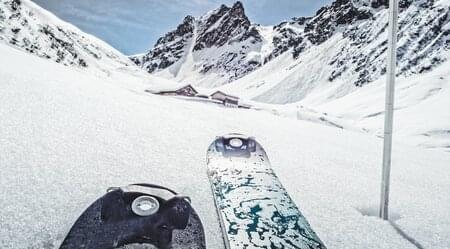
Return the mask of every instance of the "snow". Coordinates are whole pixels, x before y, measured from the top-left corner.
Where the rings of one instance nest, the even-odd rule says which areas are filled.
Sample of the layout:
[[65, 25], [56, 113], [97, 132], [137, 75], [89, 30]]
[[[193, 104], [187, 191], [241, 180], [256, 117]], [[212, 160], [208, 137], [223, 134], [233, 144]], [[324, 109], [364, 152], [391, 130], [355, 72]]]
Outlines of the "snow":
[[[428, 148], [439, 148], [448, 151], [450, 144], [450, 112], [447, 110], [450, 105], [450, 63], [446, 63], [433, 72], [426, 74], [407, 78], [399, 77], [396, 86], [395, 115], [394, 127], [397, 138], [411, 144], [422, 146]], [[340, 99], [316, 106], [316, 109], [326, 111], [332, 115], [342, 117], [348, 120], [353, 120], [353, 123], [357, 126], [372, 130], [375, 134], [382, 135], [382, 129], [384, 106], [385, 80], [381, 79], [372, 84]]]
[[274, 37], [273, 26], [262, 26], [258, 25], [256, 27], [261, 36], [263, 41], [261, 47], [259, 57], [260, 55], [261, 64], [263, 64], [265, 58], [270, 55], [270, 53], [274, 50], [274, 46], [272, 42]]
[[183, 76], [186, 75], [186, 72], [193, 71], [195, 70], [195, 64], [193, 52], [194, 52], [195, 43], [197, 39], [197, 34], [198, 24], [194, 19], [193, 24], [193, 34], [191, 40], [190, 38], [190, 43], [187, 50], [184, 55], [183, 58], [176, 62], [175, 65], [168, 71], [174, 71], [174, 74], [175, 78], [179, 75]]
[[[63, 21], [48, 11], [42, 8], [30, 0], [21, 0], [15, 11], [11, 8], [11, 1], [2, 0], [0, 3], [0, 26], [8, 27], [0, 30], [0, 43], [33, 53], [42, 57], [51, 59], [65, 65], [74, 66], [92, 71], [98, 74], [107, 75], [112, 71], [119, 70], [126, 70], [135, 71], [139, 69], [124, 55], [103, 41], [89, 34], [85, 33], [71, 24]], [[13, 28], [18, 31], [12, 32]]]
[[[377, 136], [382, 136], [383, 132], [384, 104], [386, 78], [382, 77], [362, 87], [357, 87], [351, 83], [352, 73], [345, 73], [339, 78], [332, 82], [328, 81], [328, 76], [332, 69], [325, 66], [320, 62], [331, 60], [346, 42], [339, 34], [332, 37], [319, 47], [312, 47], [306, 51], [295, 61], [289, 53], [284, 53], [248, 75], [229, 84], [219, 87], [222, 91], [247, 99], [251, 99], [256, 102], [279, 103], [278, 105], [256, 103], [252, 104], [283, 116], [323, 123], [323, 119], [352, 130], [365, 131]], [[395, 105], [396, 109], [394, 127], [398, 142], [424, 147], [450, 151], [450, 113], [447, 108], [450, 104], [450, 62], [446, 61], [430, 72], [417, 75], [400, 76], [397, 81]], [[450, 53], [446, 51], [439, 54], [444, 58], [450, 58]]]
[[[147, 182], [164, 185], [190, 196], [205, 225], [208, 248], [221, 249], [223, 245], [206, 172], [205, 159], [207, 147], [215, 136], [231, 132], [240, 132], [255, 136], [265, 148], [276, 172], [296, 203], [328, 248], [416, 248], [398, 234], [390, 224], [373, 217], [378, 207], [381, 170], [381, 152], [382, 140], [373, 135], [274, 115], [263, 111], [232, 109], [190, 101], [148, 94], [144, 90], [159, 84], [164, 80], [125, 71], [114, 71], [107, 77], [60, 65], [25, 53], [0, 44], [0, 164], [2, 172], [0, 176], [1, 195], [0, 200], [0, 248], [57, 248], [79, 214], [94, 200], [112, 186], [121, 186], [137, 182]], [[450, 174], [448, 169], [450, 154], [441, 150], [429, 150], [395, 141], [393, 154], [391, 200], [391, 217], [404, 232], [416, 240], [425, 248], [447, 249], [450, 241]], [[439, 95], [448, 92], [448, 78], [444, 78], [443, 89], [428, 99], [443, 115], [442, 122], [448, 124], [448, 104]], [[431, 112], [425, 104], [418, 104], [402, 113], [407, 119], [410, 112]], [[360, 94], [365, 97], [374, 91], [368, 90]], [[351, 102], [350, 97], [340, 105]]]
[[[198, 34], [198, 22], [196, 22], [193, 38], [189, 42], [188, 48], [184, 53], [183, 57], [171, 66], [158, 72], [152, 74], [156, 76], [179, 82], [183, 84], [195, 83], [196, 86], [207, 88], [213, 88], [224, 84], [224, 81], [229, 80], [225, 76], [228, 74], [234, 74], [234, 69], [230, 69], [230, 72], [220, 71], [212, 70], [206, 74], [201, 73], [202, 65], [215, 65], [223, 59], [229, 57], [231, 58], [233, 53], [239, 54], [239, 53], [244, 45], [248, 51], [252, 51], [258, 54], [261, 44], [253, 44], [249, 41], [245, 41], [240, 43], [226, 44], [220, 47], [205, 48], [199, 51], [194, 51], [195, 40], [197, 39]], [[221, 67], [231, 68], [233, 64], [235, 68], [239, 68], [232, 59]], [[242, 61], [243, 60], [250, 59], [240, 54]]]
[[[65, 22], [60, 19], [52, 13], [41, 7], [33, 2], [29, 0], [21, 0], [22, 4], [36, 15], [40, 21], [49, 24], [56, 24], [60, 27], [67, 30], [71, 30], [77, 33], [82, 33], [92, 42], [99, 45], [104, 48], [109, 50], [115, 54], [121, 54], [120, 52], [107, 43], [100, 39], [81, 30], [77, 27], [67, 22]], [[125, 59], [123, 55], [121, 59]]]

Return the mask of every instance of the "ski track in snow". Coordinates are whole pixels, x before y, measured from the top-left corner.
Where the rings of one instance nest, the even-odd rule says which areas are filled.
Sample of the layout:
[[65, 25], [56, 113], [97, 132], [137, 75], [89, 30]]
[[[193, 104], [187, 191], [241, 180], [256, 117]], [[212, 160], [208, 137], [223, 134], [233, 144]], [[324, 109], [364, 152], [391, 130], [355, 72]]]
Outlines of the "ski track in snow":
[[[143, 93], [149, 86], [161, 83], [153, 77], [144, 78], [114, 71], [109, 77], [97, 76], [35, 57], [4, 45], [0, 45], [0, 181], [1, 190], [0, 203], [0, 248], [57, 248], [75, 220], [91, 202], [104, 193], [108, 187], [125, 185], [137, 182], [147, 182], [165, 185], [190, 196], [205, 225], [208, 247], [214, 249], [224, 248], [206, 172], [206, 149], [216, 135], [232, 132], [239, 132], [255, 136], [265, 148], [276, 172], [285, 187], [319, 236], [329, 248], [343, 249], [376, 248], [416, 248], [400, 236], [390, 224], [371, 216], [378, 207], [380, 185], [382, 140], [370, 135], [272, 115], [265, 112], [225, 108]], [[391, 182], [391, 213], [399, 227], [426, 248], [447, 249], [450, 244], [450, 193], [449, 153], [408, 146], [394, 141]]]

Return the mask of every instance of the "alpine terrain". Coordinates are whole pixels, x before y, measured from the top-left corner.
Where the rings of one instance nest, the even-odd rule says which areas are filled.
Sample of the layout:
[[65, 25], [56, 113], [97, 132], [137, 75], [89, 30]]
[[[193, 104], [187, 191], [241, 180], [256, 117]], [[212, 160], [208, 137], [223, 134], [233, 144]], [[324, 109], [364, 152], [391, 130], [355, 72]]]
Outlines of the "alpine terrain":
[[[276, 93], [276, 89], [267, 92], [257, 99], [282, 103], [299, 101], [320, 83], [331, 83], [345, 81], [348, 85], [362, 86], [377, 79], [386, 73], [385, 59], [387, 48], [387, 14], [388, 0], [336, 0], [331, 5], [321, 8], [313, 17], [297, 17], [274, 26], [263, 26], [252, 23], [245, 14], [244, 8], [241, 2], [236, 2], [232, 7], [222, 6], [197, 18], [188, 15], [177, 28], [159, 39], [154, 47], [147, 54], [131, 57], [135, 62], [150, 73], [209, 87], [222, 85], [243, 77], [282, 55], [292, 63], [278, 70], [293, 70], [288, 66], [297, 67], [293, 71], [302, 70], [303, 78], [294, 80], [281, 79], [278, 87], [297, 86], [297, 90], [282, 99], [276, 96], [285, 93]], [[424, 1], [400, 0], [399, 47], [398, 51], [399, 67], [398, 75], [407, 75], [418, 74], [429, 71], [449, 58], [441, 52], [450, 49], [450, 9], [448, 1]], [[304, 70], [315, 66], [321, 70]], [[327, 51], [325, 59], [323, 51]]]
[[[350, 126], [378, 135], [382, 134], [385, 75], [386, 71], [388, 0], [338, 0], [322, 8], [313, 17], [297, 17], [273, 26], [262, 26], [251, 22], [245, 14], [243, 5], [240, 1], [229, 7], [224, 5], [197, 18], [188, 16], [177, 29], [164, 35], [148, 53], [130, 58], [138, 65], [153, 75], [177, 81], [184, 84], [190, 83], [202, 87], [215, 87], [225, 92], [261, 103], [282, 104], [268, 109], [276, 109], [279, 114], [326, 123], [332, 123], [340, 127]], [[449, 112], [418, 112], [417, 108], [428, 110], [450, 104], [447, 90], [449, 73], [444, 63], [450, 59], [450, 0], [424, 1], [400, 0], [400, 8], [398, 41], [398, 77], [399, 113], [398, 134], [414, 144], [430, 148], [446, 148], [450, 147], [449, 132]], [[432, 128], [427, 120], [435, 120]]]
[[56, 62], [67, 66], [71, 66], [108, 73], [108, 69], [128, 68], [135, 68], [127, 57], [104, 42], [93, 36], [83, 32], [74, 26], [59, 19], [52, 14], [30, 1], [12, 0], [0, 0], [0, 42], [4, 43], [19, 49]]
[[[336, 0], [310, 17], [297, 17], [273, 26], [256, 25], [247, 17], [244, 3], [237, 2], [229, 6], [223, 5], [199, 17], [186, 16], [180, 25], [159, 39], [154, 47], [144, 54], [129, 57], [97, 38], [82, 31], [29, 0], [0, 0], [0, 249], [59, 249], [75, 222], [94, 200], [117, 193], [105, 192], [110, 187], [127, 186], [132, 183], [149, 183], [168, 187], [181, 194], [176, 196], [193, 207], [203, 223], [207, 249], [225, 249], [224, 238], [207, 171], [207, 148], [217, 136], [232, 133], [247, 134], [263, 145], [266, 156], [259, 155], [258, 164], [270, 161], [269, 177], [277, 176], [275, 188], [289, 194], [289, 207], [297, 207], [313, 231], [324, 247], [332, 249], [448, 249], [450, 244], [450, 43], [450, 0], [401, 0], [397, 81], [396, 85], [389, 223], [378, 218], [382, 156], [386, 64], [387, 0]], [[251, 217], [269, 217], [260, 208], [249, 205], [252, 213], [247, 212], [247, 234], [237, 226], [230, 226], [238, 244], [250, 238], [255, 245], [268, 244], [270, 238], [264, 235], [264, 225]], [[250, 104], [242, 108], [232, 108], [210, 96], [216, 91], [236, 102]], [[105, 209], [114, 230], [137, 227], [116, 226], [115, 218], [127, 220], [130, 216], [120, 215], [115, 210]], [[280, 219], [297, 217], [281, 216], [274, 206], [266, 202], [274, 216], [269, 222], [284, 223]], [[245, 187], [254, 185], [248, 174], [236, 178]], [[182, 227], [171, 214], [181, 211], [175, 207], [164, 217]], [[251, 143], [236, 144], [229, 139], [228, 144], [249, 150]], [[253, 197], [241, 187], [238, 198], [243, 199]], [[86, 220], [102, 225], [106, 216]], [[145, 230], [135, 239], [142, 241], [149, 239]], [[245, 171], [231, 169], [230, 179]], [[164, 231], [168, 226], [155, 223], [150, 224]], [[173, 89], [165, 94], [156, 89]], [[211, 179], [226, 184], [219, 176]], [[147, 209], [148, 203], [137, 208]], [[144, 248], [140, 245], [124, 248]], [[300, 225], [296, 231], [305, 232]], [[116, 246], [118, 241], [107, 241]]]
[[153, 49], [146, 54], [130, 57], [134, 62], [150, 73], [181, 81], [187, 81], [210, 87], [219, 86], [225, 83], [239, 78], [258, 68], [262, 64], [256, 53], [262, 49], [263, 38], [260, 33], [258, 26], [252, 24], [245, 14], [242, 2], [237, 2], [231, 7], [222, 5], [217, 9], [209, 12], [203, 16], [196, 18], [189, 16], [185, 17], [182, 23], [173, 31], [160, 38]]

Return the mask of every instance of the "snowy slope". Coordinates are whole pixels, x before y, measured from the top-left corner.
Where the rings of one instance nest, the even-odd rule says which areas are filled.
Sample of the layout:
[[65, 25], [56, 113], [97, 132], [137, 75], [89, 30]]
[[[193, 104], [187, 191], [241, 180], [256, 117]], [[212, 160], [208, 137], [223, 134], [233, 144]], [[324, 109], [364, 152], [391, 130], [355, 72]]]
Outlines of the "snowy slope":
[[[343, 96], [358, 87], [366, 85], [378, 79], [386, 73], [385, 58], [387, 47], [387, 0], [337, 0], [329, 5], [322, 7], [313, 17], [299, 17], [268, 27], [252, 24], [245, 15], [243, 6], [239, 1], [231, 7], [222, 6], [198, 18], [188, 17], [177, 29], [163, 36], [151, 50], [144, 56], [135, 57], [136, 63], [144, 67], [151, 73], [172, 79], [209, 87], [214, 87], [226, 84], [250, 74], [260, 68], [264, 71], [269, 70], [276, 75], [285, 70], [290, 70], [291, 74], [281, 78], [274, 76], [269, 80], [265, 80], [267, 86], [255, 96], [255, 100], [272, 103], [290, 103], [300, 101], [313, 90], [319, 89], [323, 84], [340, 86], [334, 97]], [[450, 49], [450, 4], [447, 0], [441, 1], [424, 1], [402, 0], [400, 4], [398, 61], [399, 61], [399, 75], [408, 76], [430, 71], [449, 59], [444, 53]], [[291, 61], [290, 66], [283, 63], [277, 67], [267, 64], [281, 56], [288, 57]], [[209, 42], [207, 46], [202, 46], [205, 36]], [[190, 55], [194, 60], [186, 60]], [[261, 81], [251, 83], [261, 85]], [[188, 46], [194, 42], [196, 46]]]
[[[446, 62], [432, 72], [407, 78], [403, 77], [399, 78], [396, 85], [395, 122], [395, 136], [402, 138], [410, 143], [427, 148], [439, 148], [450, 152], [450, 62]], [[384, 111], [385, 79], [381, 79], [358, 91], [356, 91], [342, 98], [317, 105], [310, 103], [304, 103], [307, 105], [314, 105], [317, 110], [325, 111], [332, 115], [337, 116], [346, 120], [351, 120], [356, 125], [372, 131], [379, 136], [383, 135], [382, 125], [384, 121]]]
[[[331, 5], [321, 9], [313, 19], [297, 21], [305, 24], [298, 37], [292, 39], [300, 41], [287, 53], [282, 54], [282, 58], [278, 57], [258, 70], [235, 82], [231, 88], [245, 96], [249, 96], [258, 101], [270, 103], [292, 103], [300, 101], [307, 97], [312, 91], [321, 92], [326, 91], [323, 101], [335, 99], [343, 96], [379, 79], [386, 73], [385, 59], [387, 47], [387, 8], [382, 4], [370, 4], [371, 1], [354, 0], [352, 1], [336, 1]], [[450, 3], [446, 1], [405, 1], [401, 5], [401, 11], [399, 19], [398, 70], [398, 76], [411, 76], [431, 71], [449, 59], [450, 43]], [[292, 25], [297, 22], [293, 21], [285, 23], [281, 26]]]
[[[315, 56], [313, 51], [304, 54], [306, 60], [310, 60], [313, 65], [299, 64], [286, 55], [282, 55], [253, 73], [235, 82], [219, 88], [223, 91], [238, 95], [244, 98], [262, 101], [272, 98], [288, 101], [288, 96], [295, 94], [295, 98], [301, 98], [301, 100], [291, 104], [275, 106], [268, 105], [272, 109], [276, 109], [287, 116], [297, 117], [298, 113], [305, 114], [305, 109], [299, 107], [311, 109], [320, 114], [316, 119], [322, 118], [333, 119], [339, 124], [361, 130], [365, 130], [377, 135], [381, 136], [383, 131], [384, 105], [386, 79], [383, 77], [361, 88], [348, 84], [348, 81], [333, 82], [321, 81], [320, 77], [324, 74], [323, 69], [318, 62], [326, 60], [330, 53], [323, 53], [319, 56]], [[448, 149], [450, 145], [450, 112], [448, 108], [450, 104], [450, 61], [445, 61], [432, 71], [416, 75], [398, 77], [396, 87], [396, 106], [395, 127], [396, 135], [404, 139], [411, 144], [432, 148]], [[328, 51], [333, 51], [336, 44], [340, 44], [341, 38], [331, 39]], [[303, 72], [309, 71], [318, 72], [313, 79]], [[441, 55], [450, 58], [450, 53], [442, 51]]]
[[[269, 105], [269, 109], [275, 109], [284, 116], [297, 117], [319, 121], [323, 119], [331, 120], [341, 126], [358, 130], [364, 130], [376, 135], [382, 136], [385, 89], [385, 56], [382, 52], [386, 50], [386, 34], [382, 32], [386, 27], [387, 11], [382, 5], [374, 9], [362, 6], [364, 2], [360, 0], [359, 5], [375, 13], [370, 21], [371, 25], [366, 21], [356, 22], [330, 33], [328, 38], [317, 45], [312, 45], [294, 58], [291, 53], [283, 53], [255, 71], [219, 89], [244, 98], [266, 103], [287, 104], [274, 107]], [[450, 29], [449, 1], [419, 2], [402, 1], [400, 19], [398, 81], [397, 85], [395, 133], [407, 142], [429, 148], [440, 148], [448, 151], [450, 144], [450, 112], [448, 108], [450, 104], [450, 49]], [[361, 86], [354, 82], [361, 80], [361, 67], [352, 58], [371, 62], [364, 69], [370, 69], [370, 74], [364, 74], [371, 79]], [[333, 14], [333, 6], [324, 8], [316, 18], [305, 22], [313, 22], [317, 19], [327, 20], [324, 13]], [[341, 71], [338, 77], [329, 77]], [[312, 114], [304, 109], [314, 110]]]
[[74, 66], [80, 68], [108, 73], [112, 70], [120, 68], [126, 68], [132, 70], [136, 70], [135, 66], [127, 57], [104, 42], [95, 37], [85, 33], [74, 26], [61, 20], [49, 12], [45, 10], [29, 0], [0, 0], [0, 42], [19, 49], [62, 64], [68, 66]]
[[[255, 136], [265, 146], [274, 168], [283, 183], [328, 248], [340, 249], [381, 248], [416, 249], [394, 230], [391, 225], [374, 217], [379, 199], [379, 187], [382, 140], [374, 136], [277, 116], [258, 111], [232, 109], [146, 94], [142, 91], [152, 84], [162, 84], [158, 78], [144, 78], [117, 72], [108, 77], [100, 77], [33, 56], [0, 44], [0, 165], [2, 172], [0, 176], [0, 224], [0, 248], [57, 248], [77, 216], [109, 186], [118, 186], [136, 182], [149, 182], [166, 185], [192, 197], [193, 203], [203, 219], [206, 227], [208, 248], [221, 249], [223, 245], [206, 174], [205, 161], [206, 148], [216, 135], [231, 132], [244, 132]], [[448, 170], [449, 154], [406, 145], [395, 136], [392, 178], [391, 217], [403, 231], [419, 242], [424, 248], [447, 249], [450, 241], [450, 174]], [[41, 74], [42, 70], [53, 74]]]

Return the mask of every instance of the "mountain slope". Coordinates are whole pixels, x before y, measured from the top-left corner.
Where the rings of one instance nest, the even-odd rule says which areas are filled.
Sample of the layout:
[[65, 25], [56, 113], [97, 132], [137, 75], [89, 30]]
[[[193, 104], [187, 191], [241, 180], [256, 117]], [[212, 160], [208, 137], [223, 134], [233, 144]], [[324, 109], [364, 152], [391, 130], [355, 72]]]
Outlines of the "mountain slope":
[[236, 2], [232, 7], [222, 6], [198, 18], [187, 16], [175, 31], [169, 32], [158, 40], [154, 48], [144, 55], [130, 58], [147, 71], [156, 75], [181, 81], [193, 82], [203, 86], [215, 87], [243, 76], [261, 65], [260, 59], [252, 57], [252, 53], [260, 50], [262, 43], [262, 38], [256, 27], [251, 24], [245, 13], [242, 3]]
[[65, 22], [28, 0], [0, 0], [0, 42], [56, 62], [64, 65], [103, 71], [119, 68], [136, 68], [131, 61], [125, 56], [104, 42], [92, 36], [81, 31], [72, 25]]
[[[196, 23], [203, 27], [205, 18], [215, 25], [209, 25], [205, 35], [205, 27], [193, 32], [194, 28], [190, 29], [189, 40], [173, 45], [166, 42], [167, 38], [161, 38], [152, 50], [142, 58], [135, 58], [136, 62], [151, 73], [180, 81], [185, 81], [204, 86], [216, 86], [226, 84], [249, 74], [262, 66], [279, 72], [296, 67], [303, 70], [297, 75], [270, 83], [275, 87], [270, 91], [261, 94], [256, 100], [274, 103], [287, 103], [299, 101], [318, 85], [338, 85], [345, 80], [346, 85], [336, 96], [342, 96], [353, 90], [355, 86], [363, 86], [378, 79], [386, 73], [385, 60], [387, 48], [387, 0], [337, 0], [331, 4], [320, 9], [314, 16], [295, 18], [272, 27], [265, 27], [247, 22], [244, 11], [232, 11], [225, 6], [213, 11], [215, 18], [210, 18], [211, 12], [197, 19], [189, 19], [194, 27]], [[450, 5], [448, 0], [432, 1], [423, 1], [401, 0], [400, 4], [398, 61], [399, 65], [398, 75], [408, 76], [430, 71], [449, 58], [445, 52], [450, 48]], [[243, 32], [236, 32], [243, 38], [250, 32], [253, 38], [249, 45], [248, 40], [225, 36], [220, 41], [212, 39], [209, 46], [202, 46], [203, 37], [212, 37], [216, 34], [226, 33], [229, 29], [228, 22], [221, 20], [222, 12], [227, 14], [225, 19], [238, 23], [243, 23]], [[281, 55], [286, 55], [291, 61], [287, 67], [265, 66]], [[166, 37], [183, 37], [184, 33], [180, 26], [175, 33], [171, 32]], [[288, 95], [278, 92], [277, 88], [292, 89]], [[194, 50], [186, 49], [191, 42], [195, 42]], [[191, 53], [194, 60], [188, 62], [184, 60]], [[180, 75], [178, 68], [186, 68]], [[233, 7], [243, 5], [238, 2]], [[319, 70], [309, 70], [315, 67]]]

